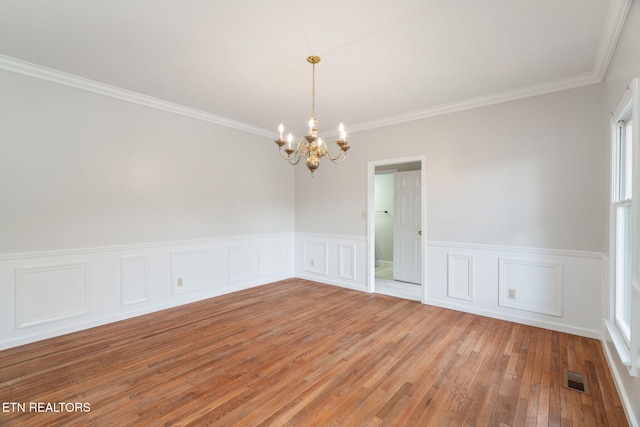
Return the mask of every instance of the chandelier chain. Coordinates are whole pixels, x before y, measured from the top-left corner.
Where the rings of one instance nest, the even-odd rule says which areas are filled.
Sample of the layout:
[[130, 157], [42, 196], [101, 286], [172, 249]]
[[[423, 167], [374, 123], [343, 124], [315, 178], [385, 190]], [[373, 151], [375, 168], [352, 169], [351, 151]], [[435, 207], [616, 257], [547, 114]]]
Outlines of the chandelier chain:
[[312, 118], [316, 119], [315, 118], [315, 63], [312, 63]]

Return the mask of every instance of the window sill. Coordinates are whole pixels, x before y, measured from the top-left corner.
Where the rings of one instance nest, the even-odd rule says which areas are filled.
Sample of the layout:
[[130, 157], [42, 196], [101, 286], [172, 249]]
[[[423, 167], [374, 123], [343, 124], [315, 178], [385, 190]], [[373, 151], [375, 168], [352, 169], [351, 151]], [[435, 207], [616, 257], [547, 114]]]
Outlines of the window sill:
[[620, 361], [627, 369], [630, 375], [636, 377], [640, 376], [638, 370], [640, 360], [636, 362], [635, 366], [631, 362], [631, 351], [624, 339], [613, 322], [604, 319], [606, 330], [613, 344]]

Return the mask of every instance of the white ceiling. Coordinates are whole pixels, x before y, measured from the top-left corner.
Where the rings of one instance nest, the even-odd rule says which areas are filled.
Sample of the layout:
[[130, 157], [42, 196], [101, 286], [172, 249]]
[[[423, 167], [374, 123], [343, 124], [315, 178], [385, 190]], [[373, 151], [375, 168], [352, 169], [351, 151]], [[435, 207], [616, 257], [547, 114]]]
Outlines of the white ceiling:
[[[0, 0], [0, 68], [38, 75], [27, 62], [201, 111], [203, 117], [233, 120], [259, 133], [273, 134], [281, 121], [300, 135], [310, 115], [311, 93], [311, 65], [305, 61], [308, 54], [323, 57], [317, 68], [317, 115], [321, 132], [333, 133], [341, 120], [349, 130], [358, 130], [547, 92], [596, 83], [602, 80], [631, 0], [182, 0]], [[40, 69], [40, 75], [55, 75], [49, 70]]]

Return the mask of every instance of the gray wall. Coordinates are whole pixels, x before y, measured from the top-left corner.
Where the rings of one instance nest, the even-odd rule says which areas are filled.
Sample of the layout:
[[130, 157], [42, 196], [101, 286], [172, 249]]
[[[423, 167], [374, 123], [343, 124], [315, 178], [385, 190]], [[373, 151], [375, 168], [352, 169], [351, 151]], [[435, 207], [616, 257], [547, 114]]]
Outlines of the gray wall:
[[102, 246], [294, 231], [293, 168], [282, 161], [270, 139], [13, 73], [0, 70], [0, 253]]
[[361, 236], [366, 235], [366, 220], [362, 218], [367, 198], [367, 163], [371, 161], [426, 155], [428, 240], [593, 251], [605, 251], [607, 239], [602, 225], [605, 221], [607, 197], [606, 173], [603, 158], [608, 151], [606, 119], [602, 109], [602, 87], [596, 85], [356, 133], [351, 135], [349, 158], [340, 166], [324, 161], [312, 179], [303, 167], [296, 170], [296, 231]]

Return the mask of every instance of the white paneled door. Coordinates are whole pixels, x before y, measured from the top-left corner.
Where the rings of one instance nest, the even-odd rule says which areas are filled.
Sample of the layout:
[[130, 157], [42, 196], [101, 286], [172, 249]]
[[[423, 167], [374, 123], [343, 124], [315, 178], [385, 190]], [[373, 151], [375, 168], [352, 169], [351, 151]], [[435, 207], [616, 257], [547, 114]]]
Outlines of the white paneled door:
[[393, 271], [394, 280], [421, 284], [422, 268], [422, 238], [421, 209], [421, 171], [399, 172], [395, 174], [394, 209], [394, 238]]

